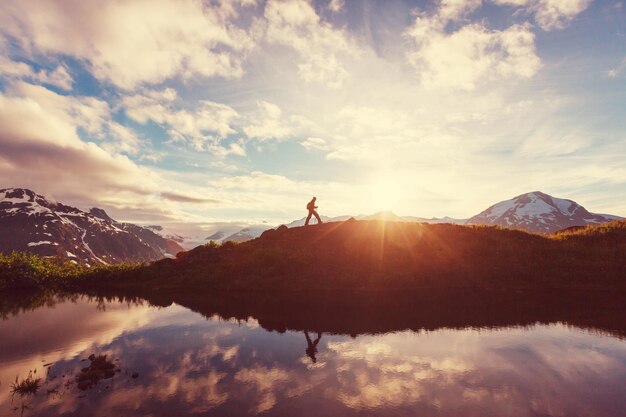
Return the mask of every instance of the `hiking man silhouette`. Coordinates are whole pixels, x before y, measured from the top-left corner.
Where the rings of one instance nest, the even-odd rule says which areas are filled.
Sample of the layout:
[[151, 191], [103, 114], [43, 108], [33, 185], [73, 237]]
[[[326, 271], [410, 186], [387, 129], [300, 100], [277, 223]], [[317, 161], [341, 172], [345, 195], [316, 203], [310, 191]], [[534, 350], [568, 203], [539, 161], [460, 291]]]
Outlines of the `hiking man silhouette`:
[[308, 211], [308, 215], [305, 222], [305, 226], [307, 226], [312, 216], [315, 216], [316, 219], [318, 224], [321, 224], [322, 222], [319, 215], [318, 214], [315, 209], [319, 207], [315, 206], [316, 199], [315, 195], [309, 203], [308, 203], [306, 207]]
[[311, 359], [313, 363], [317, 362], [316, 356], [315, 356], [317, 352], [317, 346], [322, 336], [322, 335], [319, 331], [317, 334], [317, 338], [313, 342], [311, 339], [309, 335], [307, 330], [304, 331], [304, 332], [307, 343], [307, 348], [305, 352]]

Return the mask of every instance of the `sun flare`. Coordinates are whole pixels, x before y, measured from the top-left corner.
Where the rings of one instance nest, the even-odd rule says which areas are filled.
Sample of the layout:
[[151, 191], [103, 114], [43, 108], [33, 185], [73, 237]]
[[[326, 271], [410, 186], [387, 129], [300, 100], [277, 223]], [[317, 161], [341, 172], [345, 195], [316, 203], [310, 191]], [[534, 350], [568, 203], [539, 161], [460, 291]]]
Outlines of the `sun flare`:
[[372, 181], [369, 187], [369, 195], [371, 204], [370, 209], [377, 211], [396, 211], [400, 209], [402, 204], [405, 193], [402, 182], [398, 179], [391, 175], [384, 175], [376, 178]]

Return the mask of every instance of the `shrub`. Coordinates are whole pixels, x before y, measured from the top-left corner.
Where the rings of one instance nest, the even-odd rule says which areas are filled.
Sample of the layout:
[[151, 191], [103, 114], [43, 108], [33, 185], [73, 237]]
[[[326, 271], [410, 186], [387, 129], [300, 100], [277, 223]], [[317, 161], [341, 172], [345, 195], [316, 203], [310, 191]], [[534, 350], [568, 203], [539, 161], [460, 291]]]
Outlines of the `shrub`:
[[34, 378], [32, 371], [30, 371], [28, 377], [20, 381], [16, 376], [15, 382], [11, 384], [11, 394], [17, 394], [20, 396], [32, 395], [36, 394], [40, 387], [41, 378]]
[[65, 280], [76, 278], [85, 272], [86, 268], [80, 265], [54, 257], [52, 258], [45, 258], [25, 252], [13, 252], [7, 255], [0, 254], [0, 289], [5, 288], [32, 288], [37, 287], [43, 284], [55, 284]]
[[17, 289], [33, 289], [44, 288], [57, 289], [61, 287], [66, 287], [80, 280], [98, 280], [122, 277], [128, 272], [134, 271], [142, 267], [141, 263], [118, 264], [101, 266], [95, 266], [90, 268], [56, 257], [45, 258], [26, 252], [13, 252], [7, 255], [0, 253], [0, 290]]
[[236, 242], [232, 241], [229, 240], [222, 243], [222, 244], [220, 247], [221, 249], [226, 250], [234, 249], [238, 244]]

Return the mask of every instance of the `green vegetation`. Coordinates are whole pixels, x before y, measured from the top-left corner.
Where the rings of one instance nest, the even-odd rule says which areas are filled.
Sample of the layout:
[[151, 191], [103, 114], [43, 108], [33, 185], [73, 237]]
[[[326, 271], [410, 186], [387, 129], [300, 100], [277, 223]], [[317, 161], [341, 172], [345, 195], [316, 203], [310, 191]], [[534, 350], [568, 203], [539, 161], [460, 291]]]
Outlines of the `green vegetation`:
[[131, 271], [139, 268], [141, 264], [133, 264], [102, 266], [90, 268], [65, 260], [55, 257], [45, 258], [25, 252], [13, 252], [7, 255], [0, 253], [0, 290], [9, 289], [55, 289], [69, 287], [80, 278], [92, 277], [105, 279], [120, 275], [121, 271]]
[[349, 220], [345, 222], [288, 229], [283, 227], [265, 232], [260, 238], [239, 244], [229, 242], [222, 245], [208, 244], [179, 254], [176, 259], [165, 259], [146, 265], [119, 265], [87, 269], [76, 265], [24, 254], [0, 255], [0, 288], [16, 287], [15, 283], [34, 282], [40, 287], [80, 288], [177, 289], [200, 291], [225, 290], [264, 291], [386, 289], [451, 288], [613, 288], [626, 286], [626, 221], [574, 229], [546, 237], [515, 230], [492, 227]]
[[593, 226], [579, 227], [573, 227], [556, 233], [550, 237], [557, 240], [568, 240], [593, 237], [598, 237], [605, 238], [609, 235], [616, 242], [623, 238], [626, 233], [626, 221], [614, 221], [612, 222]]
[[[247, 291], [350, 290], [358, 289], [373, 290], [432, 288], [613, 288], [626, 286], [626, 222], [618, 222], [547, 236], [494, 227], [425, 224], [352, 220], [345, 222], [289, 229], [283, 228], [267, 231], [258, 239], [238, 244], [206, 245], [179, 254], [176, 259], [161, 260], [117, 279], [116, 283], [123, 287], [166, 289], [192, 289], [196, 291], [227, 290]], [[87, 279], [86, 284], [105, 287], [111, 284]]]
[[52, 287], [58, 286], [61, 282], [65, 282], [76, 278], [85, 273], [84, 268], [77, 264], [55, 258], [44, 258], [24, 252], [14, 252], [7, 255], [0, 254], [0, 288], [33, 288], [41, 286]]

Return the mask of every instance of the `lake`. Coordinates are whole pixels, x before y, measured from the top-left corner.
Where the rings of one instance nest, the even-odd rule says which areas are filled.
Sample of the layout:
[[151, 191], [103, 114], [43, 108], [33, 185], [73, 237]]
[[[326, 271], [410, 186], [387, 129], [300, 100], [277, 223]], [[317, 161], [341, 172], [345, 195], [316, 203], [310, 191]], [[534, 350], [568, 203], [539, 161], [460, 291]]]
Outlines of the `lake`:
[[[346, 310], [347, 322], [330, 306], [305, 308], [298, 313], [264, 309], [246, 302], [239, 312], [236, 302], [202, 304], [198, 297], [157, 299], [45, 295], [13, 296], [4, 300], [0, 325], [0, 416], [180, 416], [193, 415], [226, 416], [436, 416], [626, 416], [626, 344], [623, 312], [602, 306], [572, 315], [570, 304], [537, 314], [537, 309], [525, 313], [507, 300], [500, 316], [492, 305], [478, 318], [457, 311], [424, 305], [422, 313], [389, 313], [388, 326], [355, 311]], [[34, 392], [12, 392], [16, 382], [29, 377], [40, 382]], [[619, 306], [623, 298], [610, 305]]]

